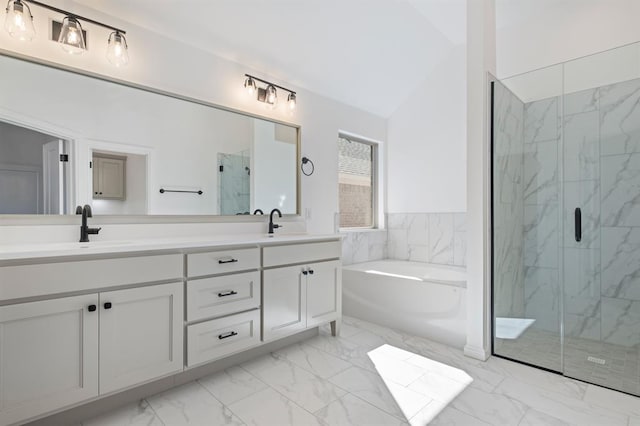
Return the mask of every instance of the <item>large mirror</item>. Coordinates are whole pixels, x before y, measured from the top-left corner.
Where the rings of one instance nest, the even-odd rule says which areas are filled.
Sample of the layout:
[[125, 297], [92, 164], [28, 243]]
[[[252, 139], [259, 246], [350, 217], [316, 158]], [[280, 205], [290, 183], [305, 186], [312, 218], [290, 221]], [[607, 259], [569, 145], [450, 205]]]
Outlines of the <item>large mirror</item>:
[[0, 56], [0, 148], [0, 214], [73, 214], [76, 204], [91, 204], [94, 214], [118, 215], [239, 215], [279, 208], [283, 214], [299, 214], [298, 177], [299, 127], [222, 109], [205, 103], [117, 83], [7, 56]]

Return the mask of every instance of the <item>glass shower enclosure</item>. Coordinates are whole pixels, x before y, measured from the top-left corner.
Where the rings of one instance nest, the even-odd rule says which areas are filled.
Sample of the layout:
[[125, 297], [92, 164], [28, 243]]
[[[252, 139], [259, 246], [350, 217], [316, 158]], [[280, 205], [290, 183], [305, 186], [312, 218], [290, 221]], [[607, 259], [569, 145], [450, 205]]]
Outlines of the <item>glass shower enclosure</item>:
[[492, 83], [492, 201], [493, 354], [561, 373], [568, 376], [640, 396], [640, 44], [637, 43]]

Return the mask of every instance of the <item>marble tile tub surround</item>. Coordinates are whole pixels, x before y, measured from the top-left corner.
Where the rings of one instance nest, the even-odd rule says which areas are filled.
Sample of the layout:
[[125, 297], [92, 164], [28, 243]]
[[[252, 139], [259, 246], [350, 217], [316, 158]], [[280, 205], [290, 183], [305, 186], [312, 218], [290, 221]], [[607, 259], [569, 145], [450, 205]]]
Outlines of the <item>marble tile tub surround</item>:
[[466, 266], [466, 213], [387, 213], [388, 239], [388, 258], [393, 259], [414, 261], [448, 265]]
[[[325, 328], [319, 336], [121, 408], [105, 415], [81, 422], [84, 426], [164, 425], [263, 425], [267, 426], [330, 425], [494, 425], [640, 425], [640, 399], [498, 358], [492, 358], [484, 362], [465, 357], [460, 350], [350, 317], [345, 317], [341, 337], [333, 339]], [[366, 355], [383, 346], [386, 350], [379, 357]]]
[[356, 230], [342, 231], [343, 238], [342, 253], [342, 263], [345, 265], [370, 261], [386, 259], [388, 251], [387, 242], [387, 229], [372, 229], [370, 230]]

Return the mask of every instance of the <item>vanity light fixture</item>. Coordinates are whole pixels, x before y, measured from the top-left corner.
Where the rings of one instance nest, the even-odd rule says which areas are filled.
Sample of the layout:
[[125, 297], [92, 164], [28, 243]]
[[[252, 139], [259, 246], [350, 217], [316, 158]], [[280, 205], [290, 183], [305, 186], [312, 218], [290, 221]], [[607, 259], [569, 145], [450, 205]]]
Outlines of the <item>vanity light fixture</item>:
[[[287, 98], [287, 107], [292, 111], [297, 107], [296, 92], [281, 86], [245, 73], [246, 80], [245, 78], [244, 87], [251, 96], [255, 93], [258, 101], [265, 103], [273, 108], [277, 106], [278, 97], [277, 93], [277, 89], [280, 89], [290, 93]], [[266, 85], [265, 89], [256, 85], [256, 80]]]
[[56, 27], [60, 23], [54, 22], [54, 36], [59, 35], [56, 40], [66, 52], [73, 54], [82, 54], [86, 49], [86, 33], [82, 27], [81, 21], [106, 28], [112, 31], [107, 41], [107, 60], [118, 67], [127, 65], [129, 61], [128, 48], [124, 30], [99, 22], [35, 0], [9, 0], [6, 7], [5, 28], [10, 35], [22, 41], [31, 41], [35, 35], [35, 29], [33, 23], [33, 17], [29, 4], [38, 6], [55, 12], [64, 15], [60, 30], [58, 35]]
[[9, 0], [6, 7], [5, 28], [11, 36], [21, 41], [31, 41], [35, 35], [35, 28], [33, 22], [33, 17], [29, 5], [19, 0]]
[[67, 16], [63, 19], [62, 26], [57, 42], [61, 44], [63, 50], [70, 54], [82, 54], [86, 49], [86, 45], [81, 24], [74, 16]]

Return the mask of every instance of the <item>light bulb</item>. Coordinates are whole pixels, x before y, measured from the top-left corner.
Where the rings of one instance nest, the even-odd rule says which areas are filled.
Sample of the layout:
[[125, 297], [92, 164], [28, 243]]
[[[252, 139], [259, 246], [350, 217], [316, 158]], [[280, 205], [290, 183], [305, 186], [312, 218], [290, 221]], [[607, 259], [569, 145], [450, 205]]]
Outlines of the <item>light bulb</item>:
[[[33, 23], [33, 16], [32, 16], [28, 5], [19, 0], [10, 0], [6, 9], [7, 14], [5, 18], [5, 28], [11, 36], [21, 41], [31, 41], [35, 35], [35, 29]], [[26, 7], [26, 16], [25, 13], [25, 5]]]
[[248, 76], [245, 81], [244, 86], [247, 91], [249, 95], [253, 95], [256, 91], [256, 84], [253, 78], [249, 76]]
[[81, 54], [86, 50], [86, 46], [82, 28], [80, 23], [76, 18], [67, 16], [63, 20], [62, 28], [58, 40], [62, 45], [63, 50], [71, 54]]
[[107, 52], [107, 58], [109, 62], [118, 67], [126, 66], [129, 62], [128, 47], [126, 39], [123, 34], [118, 31], [115, 31], [110, 34], [108, 41]]
[[287, 101], [288, 107], [290, 110], [294, 110], [296, 107], [296, 94], [294, 93], [289, 93]]
[[269, 85], [266, 90], [266, 102], [272, 106], [275, 107], [275, 106], [277, 102], [277, 96], [276, 89], [273, 85]]

